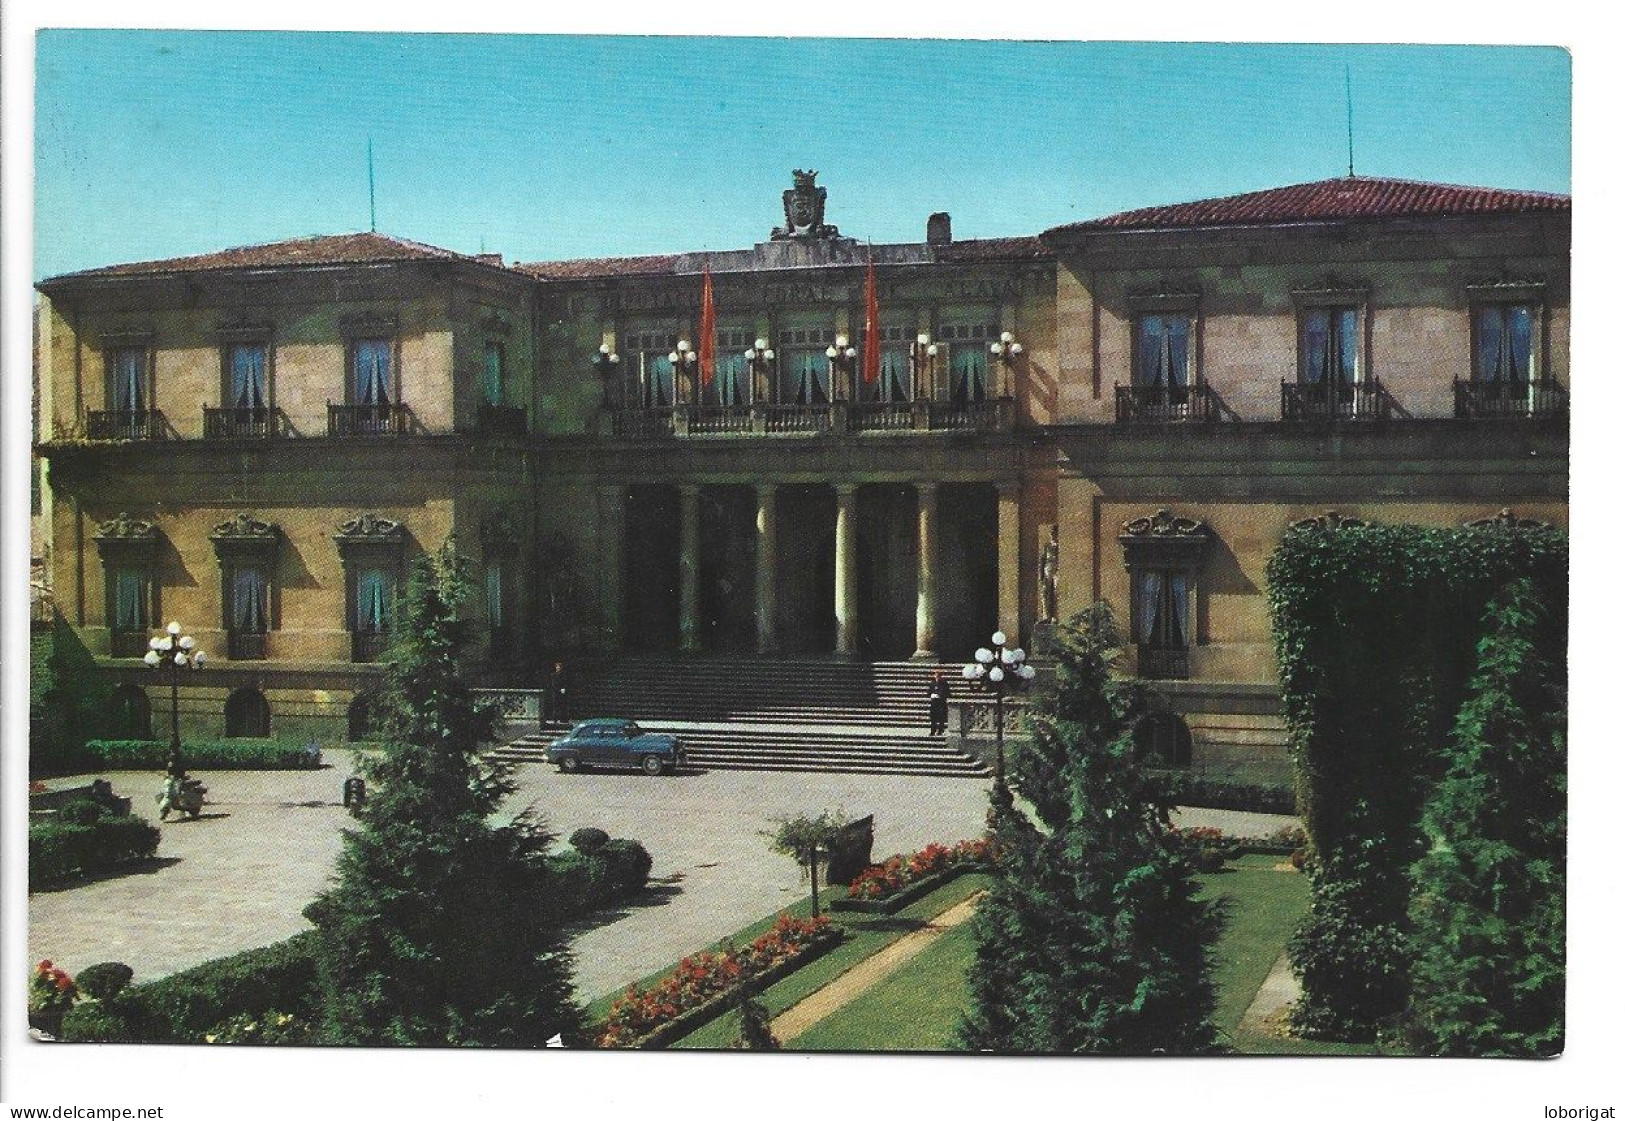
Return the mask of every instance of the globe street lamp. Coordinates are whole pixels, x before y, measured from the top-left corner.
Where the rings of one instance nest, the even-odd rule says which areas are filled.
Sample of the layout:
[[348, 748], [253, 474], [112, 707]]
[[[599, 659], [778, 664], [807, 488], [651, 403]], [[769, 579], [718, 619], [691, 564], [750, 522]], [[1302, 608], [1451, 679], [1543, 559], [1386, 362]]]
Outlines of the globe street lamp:
[[172, 621], [163, 633], [151, 638], [143, 661], [152, 670], [168, 673], [171, 690], [171, 719], [172, 733], [167, 770], [174, 775], [183, 771], [181, 757], [181, 743], [178, 726], [178, 687], [183, 671], [202, 669], [206, 659], [205, 653], [197, 648], [192, 636], [182, 634], [180, 623]]
[[839, 333], [835, 338], [834, 344], [826, 349], [825, 354], [830, 362], [832, 392], [837, 380], [841, 380], [843, 392], [849, 390], [851, 399], [855, 401], [859, 398], [858, 388], [853, 378], [856, 368], [857, 349], [849, 344], [848, 336]]
[[749, 367], [752, 385], [752, 400], [764, 402], [770, 399], [771, 388], [767, 383], [775, 357], [775, 351], [769, 347], [767, 338], [756, 338], [752, 347], [744, 351], [744, 356]]
[[615, 373], [619, 366], [620, 356], [612, 350], [610, 343], [601, 343], [592, 361], [595, 368], [602, 382], [602, 394], [603, 408], [607, 410], [613, 407], [612, 388]]
[[1004, 700], [1007, 693], [1025, 688], [1036, 676], [1036, 671], [1026, 663], [1026, 652], [1018, 647], [1007, 647], [1007, 636], [1000, 630], [991, 635], [991, 647], [977, 649], [973, 662], [964, 665], [963, 676], [973, 691], [991, 694], [994, 698], [995, 716], [996, 759], [995, 781], [997, 786], [1003, 787], [1005, 783], [1004, 732], [1005, 719]]

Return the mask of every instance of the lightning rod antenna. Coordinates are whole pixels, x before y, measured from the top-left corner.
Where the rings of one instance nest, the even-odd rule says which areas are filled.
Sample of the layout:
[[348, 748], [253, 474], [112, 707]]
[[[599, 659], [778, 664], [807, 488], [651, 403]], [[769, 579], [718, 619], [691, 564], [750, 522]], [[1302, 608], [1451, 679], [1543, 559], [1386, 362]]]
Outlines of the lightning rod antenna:
[[1347, 124], [1348, 161], [1348, 174], [1350, 178], [1354, 177], [1354, 138], [1350, 68], [1345, 63], [1345, 93]]
[[369, 135], [367, 143], [367, 158], [369, 201], [370, 225], [371, 232], [376, 233], [377, 224], [376, 218], [375, 182], [372, 139]]

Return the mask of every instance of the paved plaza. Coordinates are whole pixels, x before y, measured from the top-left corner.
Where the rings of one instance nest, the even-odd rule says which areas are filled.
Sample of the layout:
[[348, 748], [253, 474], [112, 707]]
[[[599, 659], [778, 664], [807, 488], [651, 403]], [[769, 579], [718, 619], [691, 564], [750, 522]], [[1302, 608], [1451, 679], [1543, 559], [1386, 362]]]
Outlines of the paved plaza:
[[[586, 1001], [611, 992], [785, 905], [806, 890], [792, 861], [770, 851], [765, 837], [778, 818], [838, 809], [852, 816], [876, 814], [876, 857], [976, 835], [984, 828], [987, 783], [970, 779], [842, 774], [718, 771], [652, 778], [638, 774], [601, 773], [562, 775], [549, 768], [525, 765], [515, 773], [521, 787], [509, 807], [533, 806], [562, 838], [583, 825], [643, 841], [653, 858], [651, 901], [621, 910], [576, 937], [578, 994]], [[141, 981], [289, 936], [308, 927], [300, 911], [327, 883], [349, 817], [339, 803], [341, 782], [350, 772], [346, 752], [328, 751], [328, 767], [314, 772], [199, 772], [210, 789], [206, 816], [198, 822], [165, 823], [156, 866], [30, 896], [29, 948], [33, 959], [51, 958], [72, 972], [97, 961], [124, 960]], [[135, 811], [153, 818], [160, 775], [145, 772], [110, 774], [117, 792], [133, 797]]]

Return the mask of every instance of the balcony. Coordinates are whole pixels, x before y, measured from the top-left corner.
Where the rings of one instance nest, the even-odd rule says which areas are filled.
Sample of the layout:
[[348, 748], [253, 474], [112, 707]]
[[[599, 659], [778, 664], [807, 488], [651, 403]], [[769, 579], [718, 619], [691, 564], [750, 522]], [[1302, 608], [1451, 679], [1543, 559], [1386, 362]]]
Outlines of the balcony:
[[828, 404], [768, 404], [761, 407], [765, 421], [763, 430], [768, 433], [808, 433], [829, 431], [833, 427], [832, 418], [833, 405]]
[[1145, 679], [1166, 680], [1181, 680], [1189, 678], [1189, 651], [1185, 648], [1168, 648], [1139, 644], [1137, 648], [1138, 654], [1138, 676]]
[[628, 439], [643, 439], [660, 436], [670, 436], [673, 431], [673, 410], [669, 408], [615, 409], [611, 413], [611, 430], [614, 437]]
[[752, 409], [748, 406], [702, 406], [687, 411], [687, 430], [689, 434], [709, 435], [714, 434], [749, 433], [753, 430]]
[[149, 649], [150, 634], [146, 629], [138, 630], [116, 630], [111, 630], [111, 656], [117, 658], [143, 658]]
[[401, 435], [409, 431], [410, 411], [403, 405], [386, 403], [370, 404], [334, 404], [330, 402], [328, 406], [328, 435], [335, 437], [367, 437]]
[[1459, 418], [1534, 419], [1566, 416], [1569, 410], [1568, 391], [1554, 381], [1458, 381], [1454, 383], [1455, 397], [1455, 416]]
[[748, 406], [712, 406], [610, 410], [610, 432], [621, 440], [671, 436], [815, 434], [833, 432], [1003, 431], [1014, 427], [1015, 403], [1010, 397], [979, 402], [957, 403], [934, 401], [896, 402], [837, 402], [812, 404], [756, 404]]
[[1282, 382], [1282, 419], [1286, 422], [1387, 420], [1391, 412], [1391, 401], [1378, 379], [1353, 384], [1334, 381], [1315, 383]]
[[230, 631], [227, 636], [227, 655], [230, 660], [266, 660], [266, 634], [262, 632], [250, 632]]
[[267, 407], [251, 408], [212, 408], [204, 407], [204, 439], [265, 439], [282, 435], [279, 412]]
[[528, 433], [526, 407], [481, 401], [478, 408], [477, 417], [478, 432], [486, 435], [523, 437]]
[[351, 661], [357, 663], [373, 663], [382, 660], [389, 646], [391, 638], [390, 632], [386, 630], [368, 630], [366, 631], [352, 631], [352, 650]]
[[87, 413], [86, 434], [92, 440], [150, 441], [164, 438], [167, 428], [162, 412], [156, 410], [92, 410]]
[[926, 401], [917, 403], [906, 401], [868, 402], [854, 404], [850, 414], [850, 428], [855, 431], [882, 431], [907, 430], [926, 426], [921, 421], [928, 423]]
[[1208, 423], [1218, 418], [1217, 399], [1206, 384], [1190, 386], [1116, 385], [1116, 419], [1118, 423]]

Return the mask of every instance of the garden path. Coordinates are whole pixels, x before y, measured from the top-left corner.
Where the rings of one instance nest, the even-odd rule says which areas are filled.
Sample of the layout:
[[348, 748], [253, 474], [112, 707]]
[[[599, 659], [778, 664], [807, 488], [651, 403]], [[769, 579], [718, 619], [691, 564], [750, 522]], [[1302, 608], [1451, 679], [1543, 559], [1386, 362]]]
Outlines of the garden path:
[[948, 931], [971, 918], [978, 902], [985, 892], [978, 892], [934, 917], [921, 929], [905, 935], [791, 1007], [772, 1020], [771, 1030], [781, 1043], [792, 1040], [860, 995], [924, 950]]

